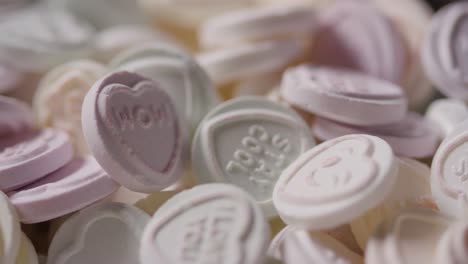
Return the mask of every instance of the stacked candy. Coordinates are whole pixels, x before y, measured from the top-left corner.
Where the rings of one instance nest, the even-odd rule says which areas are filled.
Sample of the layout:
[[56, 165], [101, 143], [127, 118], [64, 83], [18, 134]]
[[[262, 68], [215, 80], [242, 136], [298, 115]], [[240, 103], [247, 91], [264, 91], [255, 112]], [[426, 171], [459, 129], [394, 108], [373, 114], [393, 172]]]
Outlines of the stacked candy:
[[[39, 3], [0, 1], [0, 77], [0, 127], [0, 264], [162, 263], [167, 264], [214, 263], [259, 264], [354, 263], [442, 263], [455, 264], [468, 263], [468, 170], [466, 157], [468, 137], [468, 65], [468, 3], [451, 3], [432, 16], [428, 8], [420, 0], [371, 0], [295, 0], [285, 4], [278, 0], [206, 1], [167, 1], [45, 0]], [[435, 98], [431, 83], [447, 98]]]

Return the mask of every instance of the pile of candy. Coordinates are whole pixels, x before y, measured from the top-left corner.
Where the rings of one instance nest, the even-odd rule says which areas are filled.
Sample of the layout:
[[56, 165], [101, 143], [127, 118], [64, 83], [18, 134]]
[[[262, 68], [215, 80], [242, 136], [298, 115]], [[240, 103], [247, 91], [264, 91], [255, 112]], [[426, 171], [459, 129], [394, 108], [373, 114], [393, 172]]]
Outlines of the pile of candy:
[[457, 264], [468, 263], [468, 96], [468, 2], [459, 0], [434, 13], [421, 0], [227, 0], [223, 1], [113, 0], [45, 0], [40, 2], [0, 0], [0, 126], [0, 264], [81, 264], [85, 263], [198, 264], [358, 264]]

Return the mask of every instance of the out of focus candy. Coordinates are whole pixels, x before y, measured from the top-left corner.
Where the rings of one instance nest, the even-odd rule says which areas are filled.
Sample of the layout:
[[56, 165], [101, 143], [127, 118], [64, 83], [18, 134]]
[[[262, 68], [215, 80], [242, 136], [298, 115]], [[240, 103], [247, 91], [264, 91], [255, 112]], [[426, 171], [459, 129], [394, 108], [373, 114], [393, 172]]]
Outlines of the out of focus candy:
[[51, 244], [49, 250], [47, 264], [53, 264], [106, 263], [106, 262], [119, 264], [130, 263], [138, 263], [140, 247], [140, 240], [144, 229], [150, 219], [149, 215], [132, 206], [118, 203], [107, 203], [90, 207], [71, 217], [60, 227]]

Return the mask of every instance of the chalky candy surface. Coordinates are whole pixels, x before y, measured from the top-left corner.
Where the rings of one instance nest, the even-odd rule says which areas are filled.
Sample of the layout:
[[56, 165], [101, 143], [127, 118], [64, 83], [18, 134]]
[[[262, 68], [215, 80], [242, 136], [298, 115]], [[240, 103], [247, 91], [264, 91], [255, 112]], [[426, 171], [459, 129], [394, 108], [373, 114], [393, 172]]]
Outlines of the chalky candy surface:
[[140, 240], [145, 227], [150, 220], [150, 216], [133, 206], [119, 203], [106, 203], [87, 208], [74, 215], [63, 224], [57, 232], [49, 248], [47, 264], [71, 264], [94, 263], [112, 263], [119, 264], [138, 263], [140, 244]]
[[268, 244], [269, 235], [267, 223], [260, 209], [248, 195], [236, 187], [224, 184], [205, 184], [177, 194], [157, 211], [150, 222], [146, 227], [141, 242], [140, 261], [144, 264], [155, 263], [201, 263], [205, 262], [226, 263], [238, 263], [253, 264], [260, 263], [264, 260]]
[[261, 98], [253, 97], [246, 97], [225, 102], [214, 109], [204, 118], [197, 131], [192, 147], [192, 165], [195, 177], [202, 183], [213, 182], [222, 182], [231, 183], [244, 189], [259, 203], [268, 217], [276, 215], [271, 199], [272, 190], [281, 172], [302, 153], [315, 144], [310, 132], [303, 120], [294, 112], [280, 105]]
[[17, 210], [19, 215], [20, 221], [24, 223], [35, 223], [53, 219], [73, 212], [82, 209], [91, 204], [102, 199], [118, 189], [118, 184], [107, 175], [92, 157], [76, 158], [64, 166], [43, 178], [33, 183], [10, 194], [10, 200]]
[[383, 81], [364, 74], [344, 69], [323, 67], [310, 65], [302, 65], [288, 69], [283, 76], [280, 93], [282, 97], [288, 102], [306, 111], [337, 121], [354, 125], [359, 125], [363, 126], [385, 124], [396, 122], [400, 120], [405, 116], [407, 108], [407, 102], [401, 88], [389, 82]]
[[185, 159], [185, 149], [186, 133], [183, 129], [175, 108], [168, 94], [161, 89], [158, 84], [134, 73], [123, 71], [112, 73], [97, 81], [86, 96], [82, 108], [82, 125], [85, 138], [95, 158], [105, 171], [118, 182], [131, 190], [143, 192], [152, 192], [161, 190], [177, 181], [181, 175]]
[[441, 211], [449, 215], [460, 217], [468, 214], [468, 173], [467, 169], [468, 163], [467, 157], [468, 147], [468, 134], [466, 130], [468, 123], [463, 121], [442, 143], [434, 157], [431, 169], [431, 186], [434, 198]]
[[10, 191], [23, 186], [41, 178], [63, 166], [73, 158], [73, 150], [68, 135], [59, 130], [53, 129], [43, 129], [45, 130], [27, 132], [14, 136], [2, 138], [0, 142], [0, 189], [4, 191]]
[[349, 134], [367, 134], [376, 136], [382, 138], [390, 144], [397, 155], [405, 157], [420, 158], [433, 156], [438, 146], [440, 139], [438, 132], [434, 129], [433, 125], [420, 115], [409, 111], [403, 120], [392, 124], [369, 127], [362, 127], [352, 126], [335, 122], [322, 118], [318, 118], [314, 121], [312, 129], [315, 135], [322, 140], [327, 140]]
[[167, 92], [173, 101], [180, 116], [184, 117], [185, 123], [189, 124], [191, 131], [194, 131], [203, 117], [220, 101], [213, 85], [206, 72], [184, 51], [167, 45], [151, 43], [147, 44], [139, 45], [120, 54], [111, 61], [111, 66], [120, 70], [125, 70], [139, 74], [160, 84], [160, 88]]
[[319, 28], [316, 34], [316, 40], [313, 45], [312, 50], [312, 60], [318, 64], [339, 67], [344, 67], [352, 69], [399, 84], [403, 79], [408, 58], [405, 41], [403, 37], [393, 24], [387, 17], [371, 4], [361, 1], [335, 1], [334, 5], [322, 13], [319, 22]]
[[365, 135], [348, 135], [325, 142], [304, 153], [285, 169], [278, 180], [273, 191], [273, 202], [281, 218], [288, 224], [315, 230], [330, 229], [346, 223], [358, 217], [384, 200], [391, 190], [397, 178], [398, 166], [390, 146], [384, 141], [376, 137]]
[[88, 147], [84, 139], [81, 124], [81, 107], [85, 96], [88, 91], [97, 80], [106, 74], [107, 70], [105, 66], [90, 60], [76, 60], [61, 65], [49, 71], [41, 80], [36, 91], [33, 101], [33, 107], [36, 117], [37, 123], [41, 126], [46, 127], [50, 126], [62, 129], [69, 134], [77, 152], [83, 155], [89, 153]]

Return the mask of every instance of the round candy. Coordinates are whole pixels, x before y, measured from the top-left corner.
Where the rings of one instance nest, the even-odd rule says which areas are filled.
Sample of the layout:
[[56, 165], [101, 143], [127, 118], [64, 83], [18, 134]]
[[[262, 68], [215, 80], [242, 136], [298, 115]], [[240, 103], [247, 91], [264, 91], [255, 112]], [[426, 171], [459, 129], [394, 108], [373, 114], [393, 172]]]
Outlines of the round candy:
[[397, 179], [398, 165], [391, 148], [386, 142], [376, 137], [365, 135], [348, 135], [325, 142], [304, 153], [285, 169], [278, 180], [273, 191], [273, 202], [281, 218], [288, 224], [315, 230], [328, 229], [347, 223], [363, 214], [370, 209], [380, 204], [391, 191], [393, 186]]
[[43, 129], [45, 130], [29, 132], [9, 137], [2, 138], [0, 141], [0, 190], [7, 191], [13, 190], [35, 181], [60, 168], [70, 161], [73, 157], [73, 149], [71, 143], [67, 134], [59, 130], [51, 129]]
[[116, 56], [122, 52], [145, 43], [155, 42], [170, 43], [175, 45], [179, 45], [172, 37], [165, 33], [151, 28], [139, 25], [118, 25], [109, 28], [99, 33], [94, 40], [95, 49], [95, 53], [94, 57], [98, 60], [104, 62], [109, 62]]
[[31, 110], [28, 105], [16, 99], [0, 95], [0, 136], [4, 136], [17, 134], [33, 128], [33, 116]]
[[286, 235], [282, 244], [282, 258], [285, 263], [304, 264], [316, 263], [337, 264], [358, 264], [363, 263], [362, 257], [348, 249], [348, 248], [327, 234], [321, 233], [314, 233], [310, 234], [305, 230], [298, 230], [290, 229]]
[[198, 55], [197, 59], [207, 72], [215, 84], [221, 84], [254, 76], [264, 73], [272, 72], [281, 70], [299, 56], [302, 51], [299, 42], [292, 39], [267, 41], [220, 49], [213, 51], [208, 51]]
[[433, 12], [427, 1], [421, 0], [395, 0], [391, 1], [383, 0], [372, 0], [371, 2], [380, 10], [391, 18], [392, 22], [403, 35], [406, 40], [408, 51], [404, 76], [402, 87], [407, 95], [408, 99], [409, 108], [413, 110], [423, 110], [431, 99], [434, 93], [431, 83], [425, 75], [421, 62], [420, 51], [427, 27], [430, 22]]
[[424, 208], [437, 210], [437, 207], [432, 200], [430, 181], [430, 168], [423, 163], [413, 160], [405, 158], [398, 159], [399, 167], [397, 180], [391, 192], [381, 204], [367, 212], [362, 216], [354, 220], [350, 223], [351, 231], [360, 247], [364, 250], [368, 239], [372, 234], [377, 226], [384, 220], [394, 216], [403, 209], [408, 208]]
[[54, 9], [50, 9], [39, 6], [35, 6], [15, 13], [4, 20], [0, 20], [0, 34], [7, 37], [0, 38], [0, 59], [21, 70], [27, 71], [40, 72], [75, 57], [81, 57], [86, 55], [90, 49], [89, 41], [95, 31], [85, 22], [76, 18], [71, 14]]
[[199, 35], [201, 46], [205, 47], [222, 46], [231, 46], [237, 43], [278, 38], [283, 37], [295, 37], [307, 34], [311, 34], [316, 25], [315, 21], [316, 19], [314, 10], [295, 5], [280, 5], [276, 6], [263, 7], [252, 9], [248, 9], [226, 13], [220, 15], [207, 20], [201, 26]]
[[33, 105], [36, 115], [36, 119], [40, 126], [46, 127], [51, 126], [62, 129], [69, 133], [76, 149], [81, 154], [86, 154], [89, 152], [88, 147], [84, 139], [81, 124], [81, 107], [86, 94], [93, 84], [108, 71], [103, 65], [92, 61], [84, 60], [77, 60], [59, 66], [50, 71], [41, 79], [33, 101]]
[[109, 195], [118, 189], [118, 184], [109, 177], [92, 157], [74, 159], [66, 165], [43, 178], [21, 189], [17, 190], [10, 195], [10, 200], [17, 210], [22, 223], [35, 223], [53, 219], [81, 209]]
[[435, 152], [439, 144], [439, 136], [431, 124], [424, 118], [418, 114], [413, 112], [409, 112], [404, 119], [396, 123], [370, 127], [362, 127], [352, 126], [335, 122], [327, 119], [319, 118], [315, 119], [312, 130], [315, 136], [323, 141], [350, 134], [367, 134], [379, 137], [387, 141], [393, 149], [396, 155], [405, 157], [420, 158], [432, 156]]
[[170, 200], [157, 211], [145, 229], [141, 242], [140, 258], [141, 264], [160, 263], [182, 263], [191, 262], [206, 263], [210, 262], [219, 263], [235, 263], [254, 264], [263, 263], [266, 253], [269, 237], [269, 232], [267, 224], [261, 210], [247, 194], [234, 186], [223, 184], [208, 184], [195, 187], [189, 190], [180, 193]]
[[118, 203], [105, 203], [99, 205], [87, 208], [69, 218], [59, 229], [53, 239], [48, 252], [47, 264], [71, 264], [94, 263], [106, 263], [121, 264], [138, 263], [141, 237], [145, 228], [151, 217], [137, 208], [129, 205]]
[[439, 99], [432, 102], [428, 108], [425, 115], [426, 119], [432, 122], [432, 123], [439, 132], [442, 139], [447, 137], [455, 128], [461, 122], [468, 118], [468, 109], [464, 102], [456, 99]]
[[[399, 215], [382, 223], [366, 247], [365, 263], [372, 264], [388, 264], [439, 263], [456, 264], [467, 263], [468, 259], [458, 262], [457, 261], [449, 262], [444, 261], [439, 262], [437, 258], [440, 253], [436, 253], [441, 245], [440, 241], [443, 235], [451, 224], [451, 219], [432, 211], [416, 210], [409, 211], [405, 210]], [[452, 246], [447, 253], [455, 257], [460, 253], [459, 249], [463, 249], [465, 255], [468, 249], [466, 242]], [[464, 234], [466, 238], [466, 230]]]
[[168, 94], [161, 88], [160, 84], [133, 73], [123, 71], [111, 73], [95, 83], [85, 97], [82, 108], [82, 125], [85, 138], [91, 151], [99, 163], [109, 175], [122, 185], [134, 191], [145, 192], [152, 192], [164, 189], [178, 180], [182, 173], [185, 161], [185, 138], [187, 134], [180, 121], [173, 103]]
[[5, 194], [0, 191], [0, 253], [0, 263], [5, 264], [14, 264], [18, 251], [20, 247], [21, 235], [21, 230], [20, 226], [15, 209], [10, 203], [9, 199]]
[[283, 98], [288, 102], [306, 111], [337, 121], [350, 124], [363, 126], [387, 124], [399, 121], [404, 118], [407, 108], [407, 102], [401, 88], [389, 82], [381, 80], [359, 73], [343, 69], [337, 69], [322, 67], [315, 67], [311, 65], [302, 65], [287, 70], [283, 77], [280, 91]]
[[388, 18], [377, 9], [370, 4], [362, 1], [337, 1], [334, 5], [325, 11], [320, 18], [319, 25], [312, 50], [312, 60], [316, 63], [322, 65], [345, 67], [369, 74], [378, 78], [384, 79], [398, 84], [402, 82], [407, 64], [407, 52], [403, 36], [399, 32]]
[[202, 183], [217, 182], [224, 182], [236, 185], [246, 190], [260, 205], [268, 217], [275, 216], [276, 212], [271, 200], [272, 190], [281, 172], [302, 153], [312, 147], [315, 143], [307, 126], [299, 116], [289, 109], [264, 99], [252, 97], [244, 97], [226, 102], [213, 109], [200, 124], [195, 135], [192, 147], [192, 167], [196, 178]]
[[186, 123], [190, 124], [192, 132], [194, 131], [203, 117], [212, 108], [218, 103], [219, 99], [215, 89], [209, 78], [202, 68], [187, 54], [183, 51], [169, 46], [151, 43], [137, 46], [117, 56], [110, 64], [116, 69], [130, 71], [139, 74], [160, 84], [160, 88], [167, 92], [173, 101], [178, 112], [181, 116], [185, 117]]
[[445, 95], [467, 101], [468, 97], [468, 64], [466, 59], [468, 50], [466, 42], [468, 35], [468, 3], [464, 1], [460, 1], [449, 5], [438, 11], [432, 20], [430, 26], [422, 51], [423, 65], [428, 76], [436, 85], [439, 90]]
[[431, 169], [431, 187], [435, 201], [442, 212], [454, 216], [461, 216], [468, 213], [468, 161], [467, 157], [468, 147], [468, 122], [463, 122], [444, 140], [434, 156]]

